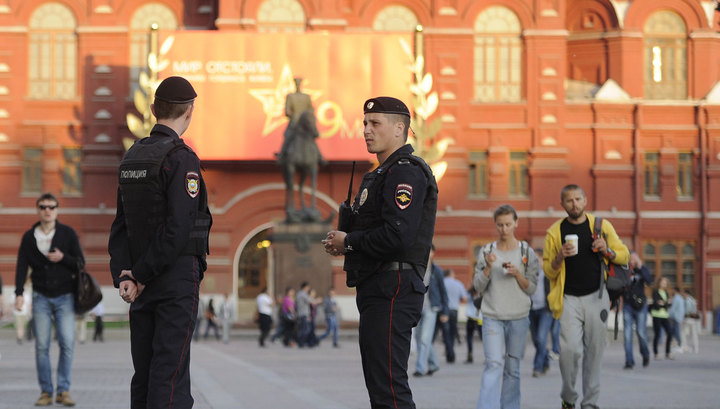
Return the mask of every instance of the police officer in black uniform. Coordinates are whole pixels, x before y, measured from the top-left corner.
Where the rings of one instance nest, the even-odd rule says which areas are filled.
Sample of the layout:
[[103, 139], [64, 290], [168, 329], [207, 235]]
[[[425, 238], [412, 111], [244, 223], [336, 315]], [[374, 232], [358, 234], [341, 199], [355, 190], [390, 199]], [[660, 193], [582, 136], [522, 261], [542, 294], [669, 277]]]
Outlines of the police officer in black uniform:
[[116, 217], [112, 225], [109, 240], [110, 266], [114, 284], [123, 299], [130, 304], [131, 351], [135, 373], [131, 382], [131, 409], [179, 408], [191, 408], [194, 402], [190, 392], [189, 361], [190, 344], [197, 317], [199, 286], [207, 266], [208, 236], [212, 220], [207, 203], [207, 193], [198, 157], [180, 138], [191, 122], [196, 94], [190, 83], [182, 77], [168, 77], [157, 87], [152, 112], [158, 120], [148, 138], [140, 139], [127, 151], [120, 165]]
[[357, 303], [360, 314], [359, 340], [363, 370], [372, 408], [415, 408], [407, 374], [412, 329], [419, 320], [426, 288], [422, 280], [427, 264], [433, 235], [437, 204], [437, 185], [430, 169], [422, 159], [413, 155], [412, 147], [406, 144], [410, 122], [410, 111], [402, 101], [391, 97], [378, 97], [367, 100], [364, 105], [364, 136], [368, 152], [376, 154], [380, 167], [365, 175], [352, 207], [352, 220], [347, 231], [330, 231], [323, 242], [326, 252], [332, 255], [345, 254], [344, 268], [348, 287], [357, 287]]

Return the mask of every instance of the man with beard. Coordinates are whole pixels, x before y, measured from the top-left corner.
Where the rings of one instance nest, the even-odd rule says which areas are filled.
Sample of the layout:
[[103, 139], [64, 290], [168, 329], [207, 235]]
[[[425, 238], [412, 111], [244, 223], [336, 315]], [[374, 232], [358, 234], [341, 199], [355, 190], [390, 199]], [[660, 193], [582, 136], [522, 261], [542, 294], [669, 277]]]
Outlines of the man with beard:
[[[602, 220], [600, 237], [594, 237], [595, 216], [584, 211], [588, 200], [581, 186], [572, 184], [564, 187], [561, 192], [561, 203], [568, 216], [555, 222], [547, 231], [544, 252], [544, 271], [550, 282], [551, 289], [547, 299], [554, 318], [560, 319], [561, 330], [560, 341], [560, 369], [562, 377], [562, 387], [561, 396], [563, 409], [574, 409], [578, 394], [575, 389], [576, 378], [582, 357], [582, 374], [583, 396], [581, 404], [582, 409], [598, 408], [600, 381], [600, 368], [605, 344], [607, 327], [606, 323], [610, 302], [604, 283], [603, 270], [600, 263], [627, 264], [630, 252], [620, 239], [609, 221]], [[575, 236], [573, 240], [568, 240], [568, 236]], [[598, 253], [603, 256], [601, 262]]]

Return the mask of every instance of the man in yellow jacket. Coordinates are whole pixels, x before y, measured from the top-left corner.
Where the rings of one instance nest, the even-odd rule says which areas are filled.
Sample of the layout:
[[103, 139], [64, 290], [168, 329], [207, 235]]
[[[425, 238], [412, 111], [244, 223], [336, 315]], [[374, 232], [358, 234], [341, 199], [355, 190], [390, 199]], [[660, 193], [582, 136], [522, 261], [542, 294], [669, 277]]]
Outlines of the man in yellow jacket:
[[[607, 327], [606, 323], [610, 302], [605, 286], [601, 284], [602, 270], [598, 253], [604, 255], [604, 263], [626, 264], [629, 260], [629, 251], [619, 238], [610, 222], [603, 219], [600, 238], [594, 236], [594, 215], [585, 212], [587, 197], [579, 185], [566, 185], [561, 192], [561, 203], [568, 216], [555, 222], [547, 231], [543, 256], [544, 271], [550, 282], [550, 292], [548, 296], [548, 303], [554, 318], [559, 319], [561, 327], [560, 346], [560, 369], [562, 377], [562, 387], [561, 396], [563, 409], [574, 409], [578, 396], [574, 386], [582, 357], [582, 378], [583, 390], [582, 409], [598, 408], [600, 369], [605, 343]], [[565, 240], [569, 234], [571, 239]]]

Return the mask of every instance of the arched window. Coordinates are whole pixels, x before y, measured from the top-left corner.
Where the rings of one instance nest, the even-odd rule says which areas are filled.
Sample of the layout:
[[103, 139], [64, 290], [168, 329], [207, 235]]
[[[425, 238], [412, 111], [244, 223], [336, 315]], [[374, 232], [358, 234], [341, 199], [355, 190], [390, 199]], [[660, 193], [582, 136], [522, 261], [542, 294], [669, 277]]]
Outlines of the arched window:
[[647, 20], [644, 27], [645, 42], [644, 49], [644, 93], [646, 99], [687, 99], [687, 37], [685, 24], [681, 17], [674, 12], [663, 10], [653, 13]]
[[521, 97], [522, 56], [521, 33], [522, 28], [516, 15], [506, 7], [498, 6], [491, 6], [484, 10], [477, 18], [475, 22], [474, 79], [476, 100], [487, 102], [513, 102], [520, 101]]
[[46, 3], [35, 10], [29, 19], [29, 64], [28, 68], [29, 90], [29, 97], [36, 99], [74, 99], [77, 94], [77, 59], [76, 20], [71, 10], [60, 3]]
[[149, 43], [150, 29], [153, 24], [157, 24], [159, 30], [176, 30], [178, 26], [176, 17], [170, 8], [160, 3], [149, 3], [137, 9], [131, 18], [130, 27], [130, 65], [129, 69], [130, 77], [130, 97], [134, 95], [136, 89], [139, 89], [139, 78], [140, 72], [146, 69], [149, 49]]
[[257, 27], [259, 32], [301, 32], [305, 31], [306, 25], [306, 14], [301, 4], [295, 0], [266, 0], [259, 6], [257, 21]]
[[393, 5], [383, 8], [377, 15], [373, 23], [373, 29], [376, 31], [414, 32], [418, 24], [417, 16], [411, 10], [404, 6]]

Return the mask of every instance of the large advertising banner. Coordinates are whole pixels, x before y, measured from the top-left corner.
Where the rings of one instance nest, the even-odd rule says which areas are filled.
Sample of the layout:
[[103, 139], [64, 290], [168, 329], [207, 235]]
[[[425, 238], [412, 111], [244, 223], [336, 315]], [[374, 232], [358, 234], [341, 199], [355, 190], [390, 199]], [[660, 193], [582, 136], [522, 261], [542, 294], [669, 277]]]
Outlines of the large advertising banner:
[[203, 160], [275, 160], [275, 153], [280, 151], [288, 121], [285, 110], [286, 96], [296, 91], [294, 77], [302, 78], [301, 91], [310, 96], [317, 120], [319, 149], [326, 160], [344, 160], [369, 159], [363, 139], [363, 101], [374, 96], [389, 95], [397, 97], [409, 104], [411, 95], [409, 89], [412, 78], [406, 51], [412, 43], [410, 35], [360, 33], [345, 34], [329, 33], [236, 33], [183, 31], [169, 33], [161, 38], [161, 63], [166, 61], [167, 66], [161, 73], [161, 79], [173, 75], [183, 76], [191, 81], [198, 95], [191, 125], [183, 137]]

